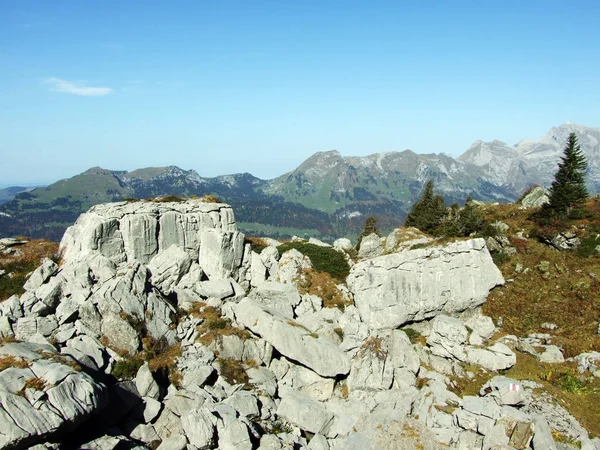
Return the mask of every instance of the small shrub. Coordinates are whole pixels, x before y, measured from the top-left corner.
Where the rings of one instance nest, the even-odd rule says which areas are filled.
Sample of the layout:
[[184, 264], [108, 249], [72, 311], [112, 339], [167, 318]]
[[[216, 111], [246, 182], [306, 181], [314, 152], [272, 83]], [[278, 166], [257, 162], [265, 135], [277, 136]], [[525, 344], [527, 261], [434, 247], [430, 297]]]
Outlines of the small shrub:
[[321, 298], [323, 302], [323, 306], [329, 308], [337, 308], [343, 311], [346, 306], [352, 305], [352, 300], [346, 298], [338, 288], [337, 284], [330, 274], [326, 272], [318, 272], [313, 269], [304, 269], [300, 274], [298, 280], [298, 289], [301, 294], [306, 294], [315, 295]]
[[343, 254], [330, 247], [324, 247], [304, 242], [289, 242], [276, 247], [281, 255], [291, 249], [295, 249], [310, 259], [314, 269], [320, 272], [328, 272], [335, 280], [343, 281], [349, 274], [350, 268]]
[[412, 328], [408, 327], [400, 329], [404, 331], [412, 344], [415, 344], [421, 336], [421, 334], [417, 331]]
[[600, 237], [596, 236], [592, 236], [582, 239], [581, 244], [575, 253], [582, 258], [588, 258], [597, 254], [598, 254], [597, 248], [600, 246]]
[[222, 203], [216, 196], [212, 195], [204, 195], [200, 200], [206, 203]]
[[113, 367], [111, 374], [117, 378], [121, 380], [129, 380], [133, 379], [136, 375], [140, 367], [143, 365], [144, 361], [140, 354], [135, 356], [127, 358], [117, 361]]
[[268, 246], [267, 242], [264, 239], [256, 237], [246, 237], [244, 243], [246, 244], [250, 244], [251, 248], [251, 250], [259, 254]]
[[220, 370], [220, 376], [224, 377], [227, 382], [232, 385], [241, 384], [246, 388], [250, 388], [249, 382], [249, 378], [247, 374], [243, 364], [239, 361], [232, 359], [226, 359], [218, 358], [217, 360]]
[[199, 333], [198, 341], [204, 345], [208, 346], [214, 342], [220, 340], [224, 336], [236, 335], [243, 340], [249, 339], [250, 335], [248, 331], [235, 327], [231, 325], [231, 320], [221, 316], [219, 312], [216, 308], [209, 306], [202, 302], [195, 302], [189, 313], [196, 317], [204, 319], [204, 321], [197, 329]]
[[509, 261], [510, 257], [507, 253], [503, 252], [497, 252], [495, 251], [490, 253], [493, 261], [495, 265], [499, 267], [503, 265]]
[[177, 202], [177, 203], [186, 201], [185, 200], [185, 198], [173, 195], [168, 195], [158, 198], [152, 200], [155, 202], [163, 203], [172, 202]]

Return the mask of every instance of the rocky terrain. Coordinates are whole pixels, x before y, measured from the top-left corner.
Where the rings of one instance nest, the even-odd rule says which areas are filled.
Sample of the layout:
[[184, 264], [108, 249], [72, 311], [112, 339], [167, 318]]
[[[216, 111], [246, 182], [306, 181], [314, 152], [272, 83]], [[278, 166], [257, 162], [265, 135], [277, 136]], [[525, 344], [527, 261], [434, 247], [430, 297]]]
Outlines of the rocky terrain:
[[272, 180], [261, 180], [247, 173], [205, 178], [193, 170], [184, 170], [177, 167], [147, 168], [129, 172], [92, 168], [83, 173], [48, 186], [17, 194], [14, 199], [0, 206], [0, 236], [16, 236], [20, 234], [60, 241], [65, 229], [73, 223], [80, 214], [96, 204], [133, 198], [142, 199], [172, 195], [183, 197], [213, 195], [235, 207], [240, 230], [248, 233], [278, 237], [295, 235], [333, 239], [358, 234], [367, 215], [376, 215], [380, 228], [389, 232], [400, 224], [427, 180], [435, 180], [436, 189], [450, 202], [464, 203], [469, 194], [475, 199], [490, 202], [510, 202], [519, 197], [525, 189], [534, 184], [548, 185], [552, 179], [569, 133], [575, 132], [589, 161], [588, 186], [591, 193], [600, 193], [600, 130], [568, 123], [551, 129], [546, 136], [534, 141], [522, 141], [513, 146], [499, 141], [474, 143], [463, 155], [456, 159], [444, 154], [419, 155], [409, 150], [376, 154], [362, 157], [344, 157], [337, 151], [319, 152], [309, 158], [294, 170]]
[[[487, 247], [495, 245], [494, 255], [507, 252], [525, 258], [513, 237], [437, 242], [413, 229], [397, 229], [384, 239], [374, 234], [365, 237], [356, 256], [348, 239], [338, 239], [332, 247], [315, 239], [282, 246], [272, 239], [248, 240], [238, 229], [231, 206], [197, 199], [180, 202], [121, 202], [94, 206], [69, 228], [61, 241], [59, 262], [47, 259], [26, 279], [23, 292], [0, 302], [0, 448], [72, 449], [158, 448], [163, 449], [442, 449], [600, 449], [596, 426], [567, 410], [560, 393], [545, 388], [552, 375], [509, 377], [528, 358], [558, 368], [571, 363], [590, 381], [599, 376], [600, 352], [582, 352], [565, 363], [565, 350], [552, 343], [553, 336], [507, 334], [499, 317], [489, 318], [481, 310], [501, 308], [503, 303], [488, 298], [511, 297], [511, 285], [536, 287], [527, 276], [536, 272], [554, 281], [555, 268], [548, 263], [543, 271], [520, 267], [518, 276], [508, 279], [495, 264]], [[15, 254], [22, 242], [4, 239], [1, 251]], [[516, 223], [510, 221], [513, 232], [527, 239]], [[587, 267], [597, 278], [595, 262]], [[518, 327], [505, 315], [509, 328]]]

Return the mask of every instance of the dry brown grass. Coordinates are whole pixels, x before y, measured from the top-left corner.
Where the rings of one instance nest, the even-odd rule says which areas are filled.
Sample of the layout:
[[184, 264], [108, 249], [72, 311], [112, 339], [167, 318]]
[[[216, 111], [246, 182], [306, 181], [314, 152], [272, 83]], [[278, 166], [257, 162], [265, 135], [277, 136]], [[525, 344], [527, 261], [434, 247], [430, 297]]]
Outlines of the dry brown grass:
[[230, 320], [221, 316], [219, 312], [216, 308], [207, 305], [203, 302], [195, 302], [189, 313], [194, 316], [205, 320], [197, 329], [199, 333], [198, 341], [204, 345], [208, 346], [214, 342], [220, 340], [224, 336], [229, 336], [234, 335], [239, 337], [243, 340], [249, 339], [250, 335], [248, 331], [232, 326]]
[[241, 362], [233, 359], [226, 359], [218, 358], [217, 362], [219, 366], [219, 373], [230, 385], [243, 384], [245, 389], [249, 389], [252, 387], [249, 383], [249, 378], [246, 372], [247, 366]]
[[21, 358], [15, 357], [11, 355], [0, 356], [0, 371], [13, 367], [16, 368], [29, 368], [29, 362]]
[[39, 391], [43, 391], [46, 386], [46, 381], [41, 378], [35, 377], [27, 380], [23, 389], [24, 390], [29, 389], [33, 389]]
[[[504, 331], [521, 336], [534, 332], [551, 333], [554, 337], [553, 342], [564, 348], [567, 356], [574, 356], [583, 352], [600, 349], [600, 337], [597, 333], [597, 327], [600, 320], [600, 257], [596, 256], [584, 259], [571, 252], [559, 252], [529, 238], [524, 246], [517, 247], [518, 253], [500, 266], [505, 278], [515, 280], [491, 292], [484, 306], [484, 313], [496, 320], [502, 316]], [[549, 261], [550, 269], [546, 274], [537, 269], [541, 261]], [[541, 324], [546, 322], [555, 323], [560, 328], [550, 331], [542, 328]], [[517, 274], [514, 270], [517, 263], [528, 269], [526, 273]]]
[[205, 196], [201, 197], [201, 201], [208, 203], [221, 203], [221, 202], [216, 196], [210, 195], [203, 195]]
[[[21, 295], [24, 291], [23, 286], [27, 278], [27, 275], [38, 267], [43, 259], [46, 257], [56, 260], [58, 259], [58, 243], [40, 239], [41, 240], [30, 240], [25, 244], [14, 247], [19, 250], [20, 255], [10, 254], [0, 254], [0, 269], [5, 270], [6, 274], [0, 277], [0, 301], [6, 300], [11, 296], [15, 294]], [[28, 240], [25, 238], [18, 238], [22, 240]], [[12, 274], [9, 278], [8, 274]]]
[[382, 361], [386, 359], [387, 355], [387, 351], [383, 347], [381, 339], [373, 336], [370, 336], [362, 345], [359, 354], [364, 357], [366, 353], [370, 353], [374, 355]]
[[268, 245], [266, 241], [262, 238], [256, 237], [246, 237], [244, 243], [246, 244], [250, 243], [252, 251], [254, 251], [258, 253], [261, 253]]
[[338, 308], [343, 311], [345, 307], [353, 304], [353, 302], [345, 297], [342, 292], [338, 289], [337, 284], [333, 277], [328, 272], [321, 272], [311, 269], [303, 269], [299, 275], [298, 280], [298, 289], [301, 294], [307, 294], [319, 296], [323, 301], [323, 306], [329, 308]]

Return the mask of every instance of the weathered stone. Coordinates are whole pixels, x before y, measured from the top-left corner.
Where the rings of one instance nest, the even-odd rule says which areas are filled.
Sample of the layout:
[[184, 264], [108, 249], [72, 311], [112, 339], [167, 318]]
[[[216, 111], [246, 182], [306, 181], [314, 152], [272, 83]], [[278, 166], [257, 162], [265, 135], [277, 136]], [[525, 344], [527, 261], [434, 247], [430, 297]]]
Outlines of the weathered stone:
[[108, 339], [109, 345], [118, 349], [127, 351], [131, 356], [137, 353], [139, 346], [139, 339], [138, 332], [125, 320], [124, 320], [119, 316], [113, 314], [109, 314], [101, 321], [101, 333]]
[[40, 266], [36, 269], [34, 271], [22, 287], [26, 290], [32, 292], [36, 290], [41, 286], [58, 270], [58, 266], [55, 262], [48, 258], [44, 258]]
[[516, 356], [512, 350], [502, 343], [498, 342], [486, 349], [474, 348], [467, 348], [465, 358], [468, 363], [479, 365], [489, 370], [497, 371], [509, 368], [516, 364]]
[[468, 332], [463, 322], [458, 319], [443, 315], [439, 315], [432, 320], [432, 330], [427, 340], [427, 344], [431, 346], [431, 350], [434, 355], [450, 358], [455, 358], [461, 360], [465, 360], [464, 347], [467, 338]]
[[206, 408], [203, 407], [198, 409], [193, 409], [184, 414], [181, 418], [181, 423], [186, 436], [191, 444], [202, 450], [212, 448], [215, 443], [215, 437], [216, 417]]
[[236, 231], [232, 232], [224, 232], [213, 229], [207, 229], [201, 233], [200, 239], [201, 243], [199, 253], [199, 263], [210, 280], [217, 279], [226, 279], [231, 277], [237, 279], [238, 270], [241, 265], [244, 248], [244, 235]]
[[369, 259], [377, 257], [383, 254], [384, 250], [383, 245], [383, 239], [375, 233], [373, 233], [363, 237], [361, 241], [358, 255], [358, 259], [361, 260]]
[[318, 402], [298, 393], [291, 389], [287, 388], [281, 388], [280, 393], [281, 401], [277, 410], [277, 415], [298, 426], [302, 429], [314, 433], [326, 433], [333, 419], [334, 415]]
[[554, 345], [547, 345], [544, 352], [538, 355], [539, 361], [547, 363], [562, 363], [565, 361], [564, 357], [560, 348]]
[[[296, 287], [294, 285], [277, 282], [268, 281], [263, 283], [251, 292], [249, 298], [277, 312], [285, 317], [292, 319], [294, 318], [294, 308], [301, 302], [301, 298]], [[283, 254], [286, 255], [292, 251]]]
[[136, 375], [135, 380], [135, 384], [139, 394], [142, 397], [149, 397], [158, 400], [160, 396], [160, 388], [158, 384], [150, 371], [148, 363], [146, 362], [141, 366]]
[[[96, 383], [86, 374], [78, 372], [64, 362], [52, 347], [26, 343], [15, 343], [6, 345], [0, 348], [0, 354], [21, 358], [32, 368], [28, 369], [17, 369], [19, 374], [12, 368], [13, 374], [5, 371], [1, 374], [11, 375], [11, 383], [0, 382], [0, 448], [24, 448], [45, 440], [51, 436], [57, 436], [61, 431], [78, 424], [105, 405], [107, 399], [104, 387]], [[22, 396], [25, 379], [32, 379], [39, 378], [41, 392], [28, 388]]]
[[350, 360], [337, 346], [325, 338], [316, 335], [295, 322], [247, 298], [234, 307], [236, 320], [254, 333], [259, 335], [285, 356], [307, 366], [322, 376], [331, 377], [341, 374], [347, 374], [350, 369]]
[[501, 376], [496, 376], [486, 383], [480, 390], [480, 395], [484, 395], [496, 398], [499, 404], [504, 405], [520, 405], [524, 403], [526, 398], [522, 384], [516, 380]]
[[354, 247], [352, 244], [351, 240], [346, 238], [339, 238], [334, 241], [333, 246], [334, 249], [344, 251], [351, 251]]
[[291, 249], [282, 254], [278, 264], [278, 268], [276, 278], [280, 283], [295, 284], [300, 276], [301, 271], [311, 268], [312, 266], [310, 259], [295, 249]]
[[192, 260], [188, 254], [182, 249], [173, 244], [172, 246], [154, 256], [148, 264], [148, 268], [151, 274], [151, 283], [162, 291], [167, 294], [171, 293], [177, 284], [190, 268]]
[[217, 279], [215, 280], [210, 280], [198, 282], [194, 287], [196, 292], [201, 296], [207, 298], [213, 298], [224, 299], [230, 297], [234, 295], [234, 289], [232, 285], [232, 280], [228, 279]]
[[356, 264], [351, 270], [347, 283], [354, 296], [354, 300], [363, 321], [373, 328], [395, 328], [407, 322], [422, 320], [443, 313], [457, 312], [480, 305], [485, 301], [490, 289], [505, 282], [502, 275], [493, 262], [482, 238], [467, 241], [455, 242], [445, 247], [419, 249], [383, 256]]
[[521, 208], [526, 209], [531, 208], [540, 207], [544, 204], [548, 203], [549, 199], [545, 189], [540, 186], [536, 186], [525, 196], [520, 201]]

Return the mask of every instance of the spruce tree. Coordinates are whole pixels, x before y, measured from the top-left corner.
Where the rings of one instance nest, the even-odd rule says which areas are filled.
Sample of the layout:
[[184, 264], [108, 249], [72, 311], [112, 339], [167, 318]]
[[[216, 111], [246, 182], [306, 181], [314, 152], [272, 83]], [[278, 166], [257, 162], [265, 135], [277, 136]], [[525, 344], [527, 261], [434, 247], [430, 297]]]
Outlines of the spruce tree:
[[435, 234], [436, 230], [439, 226], [447, 213], [447, 210], [444, 199], [440, 194], [434, 194], [434, 185], [433, 180], [429, 180], [423, 189], [420, 199], [414, 204], [405, 221], [405, 225], [415, 227], [424, 232], [431, 234]]
[[587, 159], [581, 150], [575, 133], [571, 133], [553, 181], [549, 191], [549, 203], [544, 206], [544, 215], [564, 218], [568, 218], [579, 207], [583, 204], [588, 197], [588, 194], [585, 183], [585, 175], [587, 168]]

